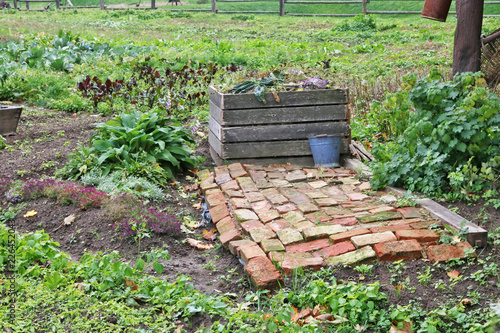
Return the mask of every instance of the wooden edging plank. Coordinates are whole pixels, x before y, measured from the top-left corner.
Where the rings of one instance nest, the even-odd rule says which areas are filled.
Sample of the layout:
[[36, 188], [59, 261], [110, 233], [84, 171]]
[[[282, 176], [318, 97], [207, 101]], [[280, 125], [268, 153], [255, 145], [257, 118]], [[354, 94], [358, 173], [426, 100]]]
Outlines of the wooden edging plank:
[[325, 134], [331, 135], [336, 134], [343, 136], [347, 136], [349, 128], [347, 122], [330, 122], [308, 123], [273, 125], [247, 126], [233, 127], [222, 127], [210, 116], [209, 123], [210, 131], [215, 134], [220, 141], [225, 143], [274, 141], [285, 140], [303, 140], [310, 136]]
[[223, 126], [254, 125], [267, 124], [280, 124], [304, 122], [309, 122], [332, 121], [341, 120], [346, 121], [348, 116], [348, 108], [346, 104], [332, 105], [292, 106], [286, 107], [262, 108], [239, 109], [229, 110], [223, 110], [211, 101], [209, 102], [210, 114], [217, 122]]
[[277, 102], [273, 94], [269, 92], [265, 94], [265, 104], [256, 99], [253, 93], [239, 94], [223, 94], [219, 92], [211, 85], [209, 92], [210, 101], [223, 110], [230, 109], [241, 109], [264, 108], [287, 106], [300, 106], [317, 105], [340, 104], [346, 104], [348, 101], [347, 91], [344, 89], [323, 89], [303, 91], [292, 91], [276, 92], [281, 102]]

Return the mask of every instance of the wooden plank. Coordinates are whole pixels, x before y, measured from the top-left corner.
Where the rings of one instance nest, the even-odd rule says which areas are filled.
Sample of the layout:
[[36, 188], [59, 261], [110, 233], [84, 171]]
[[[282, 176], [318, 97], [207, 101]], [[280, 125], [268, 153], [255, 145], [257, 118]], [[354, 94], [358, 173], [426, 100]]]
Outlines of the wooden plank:
[[314, 167], [314, 161], [312, 156], [297, 157], [287, 157], [265, 158], [236, 159], [228, 159], [224, 160], [217, 154], [213, 148], [210, 148], [210, 154], [217, 166], [235, 163], [251, 164], [267, 166], [272, 165], [294, 165], [308, 167]]
[[276, 141], [306, 139], [310, 136], [324, 134], [341, 134], [346, 137], [350, 129], [347, 121], [339, 122], [323, 122], [273, 125], [248, 126], [236, 127], [222, 127], [210, 116], [209, 123], [210, 129], [222, 143], [243, 142], [251, 142]]
[[309, 122], [332, 121], [349, 119], [348, 114], [348, 105], [320, 105], [310, 106], [288, 107], [260, 108], [223, 110], [210, 100], [209, 107], [209, 112], [212, 117], [223, 126], [246, 125], [269, 124], [295, 123], [300, 122]]
[[[312, 154], [308, 140], [279, 141], [261, 142], [222, 143], [220, 141], [213, 132], [209, 132], [209, 142], [211, 147], [224, 159], [258, 158], [265, 157], [303, 156], [312, 156]], [[341, 153], [348, 153], [350, 138], [343, 138]]]
[[217, 91], [214, 87], [210, 87], [209, 91], [210, 101], [223, 110], [230, 109], [272, 108], [276, 107], [293, 106], [327, 105], [330, 104], [347, 104], [347, 91], [344, 89], [323, 89], [303, 91], [286, 91], [277, 93], [280, 99], [279, 104], [275, 99], [272, 93], [265, 93], [266, 104], [258, 101], [252, 93], [240, 94], [223, 94]]

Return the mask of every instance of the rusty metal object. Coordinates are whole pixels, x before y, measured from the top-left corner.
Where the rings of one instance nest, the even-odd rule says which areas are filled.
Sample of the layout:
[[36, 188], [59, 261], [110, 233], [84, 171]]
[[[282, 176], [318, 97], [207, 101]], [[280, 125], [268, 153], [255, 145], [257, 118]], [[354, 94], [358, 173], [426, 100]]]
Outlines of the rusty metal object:
[[445, 22], [451, 5], [452, 0], [425, 0], [424, 6], [421, 15], [421, 17], [438, 21]]

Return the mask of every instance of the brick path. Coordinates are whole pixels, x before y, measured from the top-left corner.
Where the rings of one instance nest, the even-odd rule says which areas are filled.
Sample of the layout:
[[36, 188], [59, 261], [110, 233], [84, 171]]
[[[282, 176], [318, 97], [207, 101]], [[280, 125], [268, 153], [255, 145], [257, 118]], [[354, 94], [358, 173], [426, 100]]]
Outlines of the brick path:
[[[411, 207], [396, 208], [396, 198], [383, 192], [372, 192], [369, 183], [356, 180], [354, 172], [346, 169], [312, 169], [289, 166], [283, 167], [265, 167], [235, 163], [228, 166], [215, 167], [214, 173], [204, 169], [197, 173], [201, 189], [209, 205], [211, 217], [217, 228], [222, 245], [243, 261], [245, 268], [256, 288], [272, 289], [282, 281], [282, 274], [288, 274], [299, 267], [316, 270], [329, 265], [346, 264], [355, 264], [374, 261], [427, 258], [433, 261], [442, 261], [466, 256], [472, 247], [466, 241], [454, 245], [446, 244], [436, 245], [443, 228], [440, 222], [431, 219], [425, 210]], [[277, 263], [280, 270], [272, 263]]]

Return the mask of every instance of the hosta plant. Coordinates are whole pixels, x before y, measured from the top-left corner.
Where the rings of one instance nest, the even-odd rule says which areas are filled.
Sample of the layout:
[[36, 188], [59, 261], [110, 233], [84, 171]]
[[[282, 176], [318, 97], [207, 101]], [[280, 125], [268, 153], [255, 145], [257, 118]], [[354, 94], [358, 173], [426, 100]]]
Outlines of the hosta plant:
[[96, 124], [99, 132], [91, 138], [90, 147], [86, 148], [82, 147], [70, 156], [70, 160], [66, 166], [57, 173], [71, 179], [78, 179], [83, 175], [97, 168], [100, 175], [105, 176], [112, 171], [121, 171], [128, 175], [134, 175], [140, 177], [145, 177], [157, 184], [164, 185], [169, 178], [174, 178], [174, 173], [190, 168], [195, 168], [195, 161], [191, 156], [193, 151], [187, 146], [195, 142], [183, 126], [169, 118], [162, 117], [157, 111], [145, 112], [136, 111], [129, 113], [125, 113], [108, 122]]

